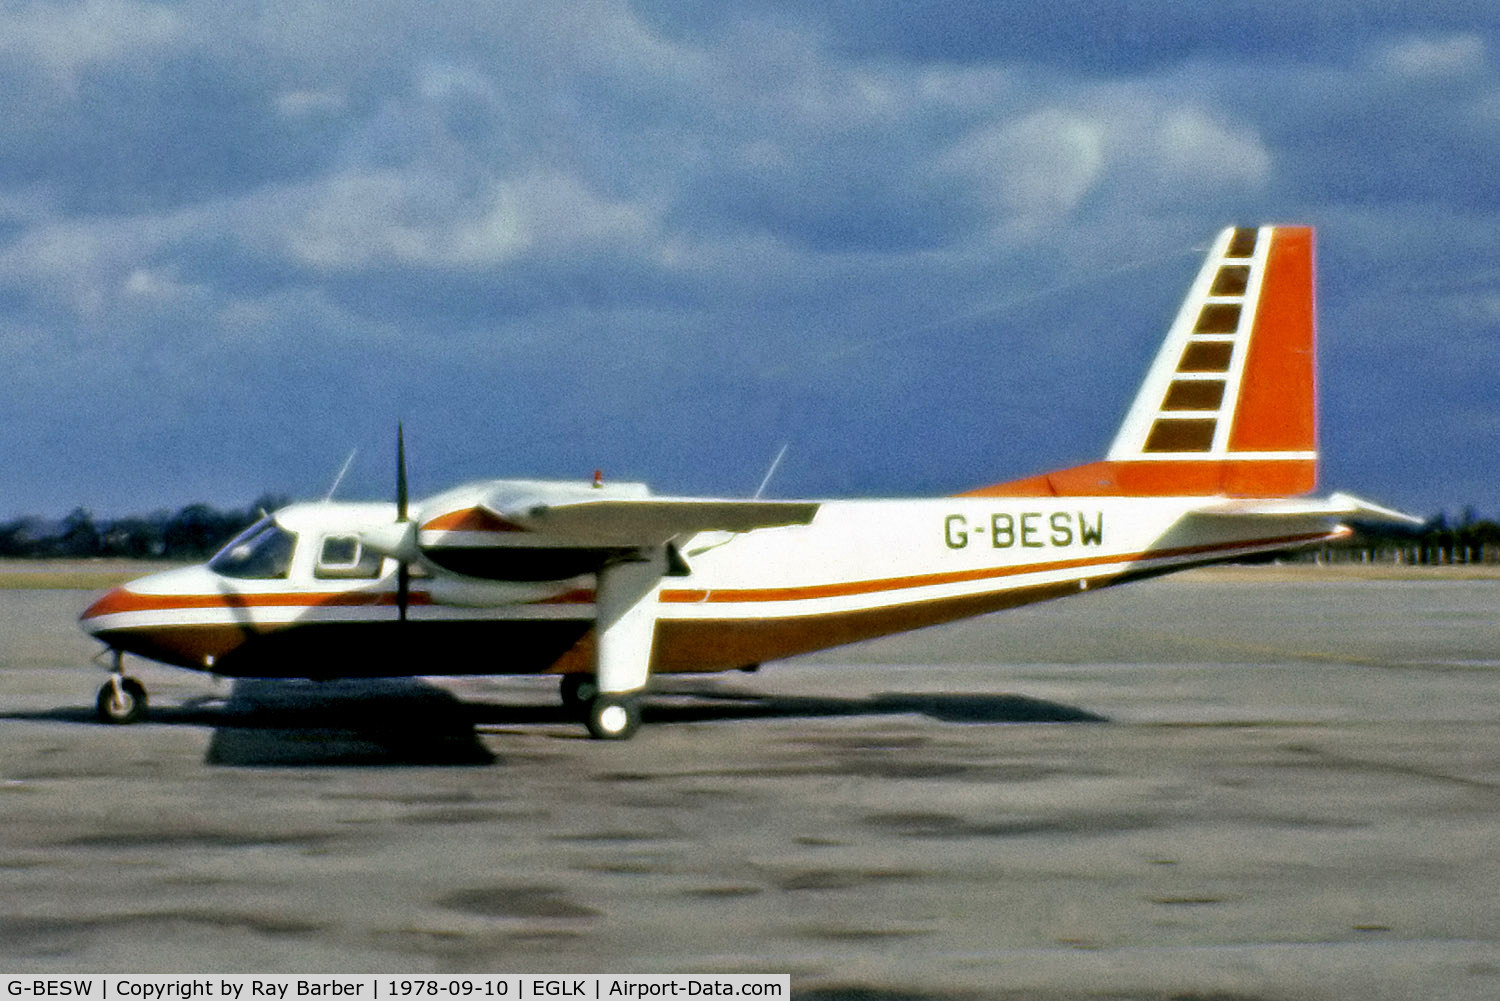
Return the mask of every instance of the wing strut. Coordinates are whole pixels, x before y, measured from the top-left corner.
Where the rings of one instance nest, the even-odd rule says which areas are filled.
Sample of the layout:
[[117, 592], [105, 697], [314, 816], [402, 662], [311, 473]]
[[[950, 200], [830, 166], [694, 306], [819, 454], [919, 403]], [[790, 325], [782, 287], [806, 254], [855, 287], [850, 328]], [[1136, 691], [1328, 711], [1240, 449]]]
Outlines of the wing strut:
[[633, 696], [647, 686], [657, 615], [656, 605], [661, 581], [668, 570], [667, 548], [658, 546], [639, 552], [632, 557], [609, 562], [597, 573], [595, 667], [598, 692], [589, 706], [587, 723], [594, 737], [604, 739], [625, 739], [639, 726], [639, 709]]

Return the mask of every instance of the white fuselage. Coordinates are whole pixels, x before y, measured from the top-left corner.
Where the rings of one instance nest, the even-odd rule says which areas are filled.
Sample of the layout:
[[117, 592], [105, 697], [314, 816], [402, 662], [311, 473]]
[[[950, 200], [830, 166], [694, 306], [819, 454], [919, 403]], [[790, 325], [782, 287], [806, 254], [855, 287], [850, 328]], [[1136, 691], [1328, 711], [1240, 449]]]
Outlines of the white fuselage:
[[[1226, 558], [1292, 547], [1334, 535], [1339, 529], [1329, 517], [1197, 518], [1203, 497], [957, 497], [936, 499], [823, 502], [811, 524], [740, 533], [702, 533], [677, 543], [688, 573], [664, 577], [656, 590], [652, 671], [719, 671]], [[85, 628], [112, 646], [173, 664], [227, 675], [294, 676], [485, 674], [588, 671], [595, 614], [593, 574], [557, 581], [513, 583], [462, 579], [446, 572], [413, 579], [408, 619], [396, 619], [395, 561], [386, 557], [360, 579], [329, 572], [321, 562], [336, 541], [393, 516], [389, 504], [303, 504], [278, 512], [276, 523], [296, 538], [283, 576], [249, 578], [224, 575], [202, 565], [151, 575], [108, 593], [84, 614]]]

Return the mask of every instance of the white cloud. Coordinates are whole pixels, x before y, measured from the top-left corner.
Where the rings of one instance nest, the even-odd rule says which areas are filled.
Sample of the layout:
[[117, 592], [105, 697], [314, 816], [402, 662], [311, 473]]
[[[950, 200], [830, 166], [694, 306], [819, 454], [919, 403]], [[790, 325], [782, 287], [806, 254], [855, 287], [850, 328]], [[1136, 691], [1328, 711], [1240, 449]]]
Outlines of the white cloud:
[[982, 198], [996, 211], [999, 224], [1029, 231], [1075, 215], [1092, 196], [1140, 214], [1212, 193], [1259, 189], [1268, 182], [1274, 167], [1272, 154], [1252, 128], [1230, 124], [1197, 106], [1175, 104], [1170, 97], [1101, 92], [1077, 101], [1080, 107], [1052, 107], [1033, 112], [1016, 120], [986, 126], [965, 137], [941, 158], [941, 169], [967, 174], [979, 184]]
[[48, 216], [50, 211], [46, 195], [39, 187], [33, 186], [25, 189], [0, 189], [0, 224], [28, 225], [45, 220]]
[[419, 72], [417, 85], [419, 93], [426, 100], [439, 101], [456, 96], [476, 97], [488, 101], [495, 101], [499, 90], [491, 80], [472, 66], [440, 62], [426, 65]]
[[1412, 80], [1458, 78], [1481, 72], [1486, 68], [1487, 56], [1484, 39], [1477, 34], [1455, 34], [1439, 37], [1411, 37], [1386, 45], [1377, 52], [1376, 62], [1383, 70], [1395, 76]]
[[33, 225], [0, 255], [0, 281], [27, 290], [39, 300], [69, 312], [90, 324], [106, 316], [109, 290], [121, 288], [142, 257], [143, 234], [117, 221], [73, 221], [53, 219]]
[[1273, 162], [1271, 153], [1257, 135], [1248, 128], [1233, 129], [1194, 107], [1166, 111], [1156, 129], [1155, 152], [1159, 154], [1163, 172], [1184, 182], [1197, 184], [1227, 184], [1254, 188], [1264, 184], [1271, 174]]
[[1096, 119], [1065, 109], [1046, 109], [1013, 122], [985, 128], [967, 137], [944, 157], [945, 166], [975, 174], [987, 187], [986, 198], [1008, 215], [1027, 223], [1039, 224], [1068, 215], [1097, 184], [1106, 166], [1106, 126]]
[[71, 87], [79, 73], [90, 66], [165, 52], [181, 41], [186, 34], [183, 20], [173, 7], [127, 0], [85, 0], [81, 3], [52, 4], [32, 3], [0, 9], [0, 55], [15, 59], [29, 60], [44, 66], [58, 84]]
[[304, 187], [296, 201], [303, 206], [287, 224], [284, 244], [297, 261], [320, 268], [353, 269], [396, 263], [426, 267], [494, 263], [518, 254], [530, 241], [512, 194], [498, 187], [471, 199], [454, 193], [450, 182], [418, 171], [387, 170], [340, 174]]
[[1476, 294], [1450, 297], [1444, 303], [1455, 317], [1459, 319], [1462, 325], [1456, 334], [1480, 340], [1494, 353], [1493, 333], [1495, 328], [1500, 325], [1500, 292], [1481, 292]]
[[641, 245], [657, 236], [659, 229], [655, 214], [646, 203], [612, 198], [595, 191], [575, 177], [562, 173], [539, 170], [530, 173], [505, 186], [518, 203], [534, 234], [536, 243], [551, 253], [579, 251], [592, 248], [627, 249]]
[[499, 266], [525, 255], [550, 256], [637, 244], [650, 236], [656, 226], [651, 215], [638, 205], [606, 198], [569, 175], [536, 170], [516, 178], [489, 180], [472, 192], [461, 190], [449, 177], [423, 169], [338, 174], [303, 187], [294, 200], [304, 206], [285, 222], [284, 245], [297, 261], [320, 268], [347, 270], [397, 265], [427, 268]]
[[556, 56], [566, 59], [568, 65], [589, 67], [596, 72], [628, 75], [673, 76], [684, 70], [699, 71], [704, 67], [696, 50], [675, 44], [648, 30], [632, 10], [628, 0], [559, 0], [504, 20], [499, 32], [519, 35], [523, 45], [540, 47]]
[[311, 89], [283, 91], [275, 97], [274, 102], [278, 112], [289, 118], [307, 118], [317, 116], [334, 115], [344, 110], [347, 104], [347, 95], [336, 89], [323, 90]]
[[141, 267], [131, 272], [123, 282], [122, 291], [129, 297], [144, 303], [165, 303], [200, 298], [206, 290], [202, 286], [181, 281], [167, 269]]

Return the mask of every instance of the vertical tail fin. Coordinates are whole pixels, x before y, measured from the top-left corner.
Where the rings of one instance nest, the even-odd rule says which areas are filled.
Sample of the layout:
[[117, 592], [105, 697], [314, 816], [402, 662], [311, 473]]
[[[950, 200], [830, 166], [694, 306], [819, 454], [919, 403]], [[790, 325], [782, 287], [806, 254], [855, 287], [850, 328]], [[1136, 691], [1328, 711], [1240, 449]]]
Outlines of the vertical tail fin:
[[1229, 229], [1220, 234], [1107, 455], [1114, 462], [1163, 461], [1223, 462], [1224, 493], [1299, 493], [1314, 488], [1316, 452], [1313, 273], [1313, 233], [1307, 228]]
[[1316, 486], [1317, 464], [1315, 381], [1314, 232], [1306, 227], [1227, 228], [1216, 240], [1112, 444], [1105, 461], [981, 489], [975, 494], [1284, 496], [1308, 492]]

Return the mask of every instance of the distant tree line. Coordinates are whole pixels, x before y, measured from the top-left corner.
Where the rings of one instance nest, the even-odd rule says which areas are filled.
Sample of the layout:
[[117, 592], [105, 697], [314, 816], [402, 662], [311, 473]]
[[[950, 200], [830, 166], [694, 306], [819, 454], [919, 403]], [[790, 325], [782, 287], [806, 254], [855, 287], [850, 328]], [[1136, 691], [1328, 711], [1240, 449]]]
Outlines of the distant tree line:
[[1466, 509], [1455, 519], [1441, 513], [1421, 526], [1357, 525], [1352, 535], [1297, 554], [1292, 558], [1307, 561], [1389, 563], [1414, 565], [1493, 564], [1500, 563], [1500, 523], [1479, 517], [1473, 509]]
[[267, 494], [244, 510], [221, 510], [207, 504], [191, 504], [173, 512], [164, 510], [147, 515], [98, 520], [87, 510], [79, 507], [59, 521], [25, 516], [0, 524], [0, 557], [33, 558], [70, 558], [115, 557], [177, 561], [202, 561], [265, 513], [286, 505], [288, 498]]

